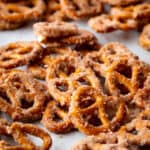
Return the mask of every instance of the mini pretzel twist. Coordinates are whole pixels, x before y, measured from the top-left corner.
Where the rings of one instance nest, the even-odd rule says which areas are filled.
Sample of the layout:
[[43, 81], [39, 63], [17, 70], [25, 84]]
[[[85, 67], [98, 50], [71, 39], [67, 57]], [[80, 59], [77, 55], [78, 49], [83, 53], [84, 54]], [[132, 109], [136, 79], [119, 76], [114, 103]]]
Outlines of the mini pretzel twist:
[[94, 18], [91, 18], [89, 21], [89, 26], [91, 27], [98, 32], [111, 32], [117, 30], [124, 30], [139, 29], [143, 28], [144, 25], [148, 24], [150, 20], [149, 17], [150, 19], [149, 13], [150, 15], [150, 5], [148, 4], [139, 4], [141, 5], [130, 6], [124, 7], [116, 7], [112, 8], [110, 14], [107, 15], [105, 14], [99, 16]]
[[110, 123], [105, 112], [104, 103], [104, 97], [100, 94], [101, 93], [94, 88], [89, 86], [81, 86], [74, 92], [72, 97], [70, 110], [72, 121], [77, 128], [82, 132], [86, 134], [98, 134], [101, 132], [107, 131], [109, 129], [110, 125]]
[[[71, 110], [72, 120], [73, 122], [78, 129], [82, 132], [86, 134], [97, 134], [102, 131], [106, 131], [109, 125], [106, 115], [104, 111], [104, 105], [103, 98], [94, 88], [90, 87], [84, 87], [82, 86], [81, 88], [80, 86], [74, 94], [72, 98], [70, 112]], [[102, 120], [102, 125], [101, 123]]]
[[141, 71], [143, 67], [138, 60], [134, 59], [132, 60], [131, 58], [130, 60], [127, 58], [121, 58], [123, 59], [119, 59], [114, 62], [111, 67], [108, 68], [106, 75], [106, 86], [108, 90], [112, 95], [121, 96], [125, 101], [132, 100], [133, 97], [137, 91], [139, 87], [140, 83], [139, 77], [142, 71]]
[[62, 7], [60, 3], [60, 0], [50, 0], [52, 1], [47, 1], [47, 5], [46, 16], [44, 18], [46, 21], [51, 22], [58, 20], [61, 21], [68, 21], [69, 19], [66, 15], [64, 11], [63, 12]]
[[0, 81], [1, 82], [0, 89], [1, 89], [0, 100], [0, 106], [2, 111], [9, 114], [12, 118], [13, 120], [26, 121], [30, 121], [39, 119], [41, 117], [43, 109], [45, 102], [49, 96], [48, 97], [47, 87], [39, 81], [38, 81], [35, 79], [29, 74], [23, 71], [16, 70], [12, 70], [10, 71], [4, 72], [4, 76], [3, 74]]
[[46, 70], [51, 63], [52, 63], [54, 59], [59, 57], [62, 56], [66, 55], [66, 53], [72, 55], [73, 55], [77, 52], [71, 52], [73, 51], [69, 48], [51, 48], [47, 50], [48, 55], [44, 56], [40, 61], [36, 62], [33, 63], [28, 65], [27, 67], [27, 71], [31, 73], [34, 77], [42, 80], [45, 80], [46, 76]]
[[72, 19], [76, 20], [87, 17], [93, 16], [101, 13], [103, 9], [103, 8], [102, 4], [100, 0], [89, 0], [91, 1], [85, 0], [70, 0], [72, 1], [66, 0], [60, 0], [62, 7], [62, 8], [65, 12], [68, 17]]
[[22, 1], [11, 3], [4, 2], [0, 2], [1, 13], [0, 16], [0, 28], [1, 30], [14, 29], [20, 27], [20, 26], [25, 24], [25, 23], [30, 21], [39, 19], [45, 10], [45, 2], [44, 4], [43, 0], [31, 0], [27, 1]]
[[[48, 133], [47, 133], [43, 130], [33, 125], [29, 124], [25, 124], [14, 122], [8, 129], [8, 134], [13, 136], [14, 140], [20, 145], [18, 146], [16, 146], [4, 145], [3, 149], [7, 149], [24, 150], [48, 150], [50, 147], [52, 143], [52, 140]], [[36, 146], [33, 142], [28, 139], [27, 134], [37, 137], [39, 137], [43, 142], [41, 146]]]
[[41, 57], [43, 53], [43, 48], [36, 42], [18, 42], [14, 43], [9, 43], [8, 45], [0, 47], [0, 68], [6, 68], [6, 69], [28, 64], [32, 62], [36, 59]]
[[39, 42], [46, 47], [50, 48], [55, 47], [69, 46], [74, 45], [72, 46], [80, 45], [78, 46], [87, 45], [92, 46], [97, 43], [97, 38], [92, 33], [85, 30], [79, 30], [74, 24], [70, 23], [63, 22], [59, 21], [54, 21], [56, 22], [49, 22], [37, 23], [34, 25], [34, 29], [35, 35], [36, 35]]
[[49, 102], [43, 115], [42, 122], [43, 125], [48, 129], [53, 132], [58, 133], [66, 133], [71, 131], [74, 127], [70, 118], [70, 114], [68, 112], [69, 110], [68, 106], [60, 106], [59, 102], [57, 100], [57, 102], [53, 100]]

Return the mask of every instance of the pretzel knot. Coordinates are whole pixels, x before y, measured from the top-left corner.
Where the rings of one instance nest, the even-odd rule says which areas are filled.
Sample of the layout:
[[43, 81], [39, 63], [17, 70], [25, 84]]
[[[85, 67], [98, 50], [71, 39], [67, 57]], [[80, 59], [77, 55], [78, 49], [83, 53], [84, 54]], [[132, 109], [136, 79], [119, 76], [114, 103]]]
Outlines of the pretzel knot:
[[49, 65], [51, 65], [54, 59], [61, 56], [64, 56], [66, 53], [69, 54], [73, 55], [75, 52], [71, 52], [73, 51], [69, 48], [50, 48], [52, 49], [47, 49], [48, 53], [47, 51], [48, 55], [44, 56], [40, 61], [30, 64], [27, 67], [27, 71], [31, 73], [34, 77], [39, 79], [44, 80], [46, 79], [46, 69], [47, 69]]
[[124, 126], [123, 125], [119, 131], [119, 134], [128, 140], [128, 142], [132, 144], [145, 145], [149, 145], [150, 143], [150, 129], [149, 131], [150, 127], [150, 112], [149, 110], [145, 110], [147, 111], [142, 112], [137, 118], [133, 120], [129, 123]]
[[70, 76], [75, 72], [79, 65], [81, 65], [82, 68], [82, 63], [80, 57], [76, 57], [69, 55], [65, 55], [64, 57], [60, 57], [54, 60], [47, 70], [47, 81], [54, 78], [66, 78]]
[[115, 115], [113, 115], [109, 112], [108, 111], [109, 114], [106, 113], [106, 109], [108, 105], [107, 101], [105, 105], [104, 98], [105, 100], [104, 96], [101, 95], [99, 91], [94, 88], [90, 86], [81, 86], [74, 92], [72, 97], [70, 110], [72, 121], [77, 128], [82, 132], [86, 134], [98, 134], [101, 132], [107, 131], [115, 128], [123, 118], [125, 109], [125, 105], [120, 103], [118, 106], [117, 111], [117, 113], [115, 109]]
[[[12, 136], [16, 143], [17, 141], [18, 145], [13, 146], [8, 143], [5, 141], [1, 140], [0, 143], [0, 148], [4, 150], [8, 149], [21, 150], [48, 150], [50, 147], [52, 143], [51, 137], [46, 132], [39, 128], [33, 125], [29, 124], [24, 124], [15, 122], [11, 124], [13, 125], [8, 126], [6, 132], [3, 132], [2, 135], [11, 136]], [[40, 138], [43, 142], [41, 146], [37, 146], [36, 144], [29, 140], [28, 135], [31, 135]]]
[[59, 0], [50, 0], [52, 1], [47, 1], [47, 5], [46, 16], [44, 16], [44, 19], [49, 22], [52, 22], [57, 20], [62, 21], [68, 21], [69, 19], [66, 15], [64, 11], [63, 11]]
[[48, 96], [48, 94], [46, 86], [37, 80], [33, 78], [30, 74], [23, 72], [25, 71], [14, 70], [10, 70], [12, 71], [5, 72], [1, 78], [0, 83], [1, 81], [0, 89], [1, 87], [1, 91], [0, 95], [1, 99], [0, 100], [0, 104], [1, 110], [7, 113], [11, 116], [13, 120], [26, 121], [30, 121], [38, 119], [41, 117], [45, 101], [47, 100]]
[[101, 1], [97, 0], [99, 1], [93, 0], [89, 1], [85, 0], [71, 0], [73, 1], [65, 0], [61, 0], [60, 3], [61, 1], [62, 9], [64, 10], [66, 14], [69, 18], [77, 20], [83, 18], [96, 15], [101, 13], [103, 9]]
[[14, 29], [20, 27], [20, 26], [25, 24], [26, 22], [39, 19], [45, 10], [45, 3], [41, 0], [30, 0], [28, 1], [21, 1], [13, 3], [0, 2], [0, 6], [1, 10], [0, 19], [1, 19], [0, 28], [1, 30]]
[[47, 127], [50, 131], [57, 133], [66, 133], [70, 131], [74, 128], [70, 118], [70, 114], [68, 113], [69, 109], [68, 106], [60, 106], [59, 102], [54, 101], [50, 101], [46, 108], [46, 109], [43, 116], [42, 121], [43, 125]]
[[124, 59], [119, 59], [114, 62], [110, 68], [108, 68], [106, 78], [106, 87], [107, 87], [109, 92], [113, 95], [120, 96], [126, 101], [131, 100], [135, 94], [139, 87], [138, 87], [140, 83], [139, 82], [139, 76], [141, 72], [142, 67], [138, 60], [133, 59], [123, 58]]
[[37, 58], [41, 57], [43, 53], [43, 50], [41, 46], [36, 42], [14, 42], [16, 43], [11, 43], [5, 46], [1, 47], [0, 48], [0, 67], [3, 68], [10, 68], [19, 66], [28, 64], [28, 63], [32, 62]]

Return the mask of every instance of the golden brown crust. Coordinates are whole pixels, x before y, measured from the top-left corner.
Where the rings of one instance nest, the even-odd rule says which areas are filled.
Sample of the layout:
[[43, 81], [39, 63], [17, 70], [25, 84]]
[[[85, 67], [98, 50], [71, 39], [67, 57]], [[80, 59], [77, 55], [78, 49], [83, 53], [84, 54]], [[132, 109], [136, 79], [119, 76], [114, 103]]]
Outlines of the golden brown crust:
[[98, 16], [94, 18], [91, 18], [88, 23], [90, 27], [97, 31], [98, 32], [102, 32], [102, 33], [106, 32], [110, 32], [118, 30], [123, 30], [125, 31], [133, 29], [140, 30], [142, 29], [144, 25], [148, 24], [150, 20], [150, 6], [147, 2], [147, 4], [140, 4], [132, 6], [122, 7], [113, 7], [110, 12], [110, 14], [105, 14]]
[[[0, 143], [0, 148], [4, 150], [12, 149], [15, 150], [47, 150], [49, 149], [52, 143], [51, 137], [43, 130], [33, 125], [29, 124], [24, 124], [15, 122], [8, 126], [6, 132], [1, 133], [6, 136], [12, 136], [14, 140], [14, 141], [18, 144], [14, 146], [9, 144], [8, 141], [1, 140]], [[28, 135], [31, 135], [40, 138], [43, 142], [41, 146], [38, 146], [34, 144], [30, 139], [29, 141]]]
[[139, 38], [139, 44], [144, 48], [149, 51], [150, 49], [150, 24], [149, 24], [145, 26]]
[[69, 110], [68, 106], [60, 106], [59, 102], [54, 100], [49, 102], [43, 115], [42, 122], [43, 125], [48, 129], [53, 132], [58, 133], [67, 133], [71, 131], [74, 127], [70, 118], [70, 114], [68, 112]]
[[67, 0], [60, 0], [62, 7], [62, 8], [68, 17], [72, 19], [77, 20], [87, 17], [94, 16], [101, 13], [103, 9], [103, 8], [102, 4], [100, 0], [89, 0], [91, 1], [83, 0], [71, 0], [73, 1]]
[[28, 1], [21, 1], [12, 3], [0, 2], [1, 13], [0, 16], [0, 30], [14, 29], [19, 27], [30, 21], [39, 19], [45, 10], [45, 2], [44, 4], [43, 0], [30, 0]]
[[64, 11], [63, 12], [62, 7], [60, 3], [60, 0], [50, 0], [49, 2], [48, 0], [46, 4], [47, 6], [46, 12], [44, 16], [44, 20], [49, 21], [47, 22], [52, 22], [57, 20], [62, 21], [68, 21], [69, 19], [66, 15]]
[[132, 4], [140, 2], [142, 2], [142, 0], [102, 0], [102, 2], [112, 5], [118, 5], [116, 6], [120, 5], [118, 6], [123, 6]]
[[5, 71], [0, 80], [1, 86], [0, 84], [1, 92], [1, 96], [0, 94], [1, 99], [0, 100], [0, 104], [1, 110], [11, 116], [13, 120], [24, 121], [31, 121], [39, 119], [41, 117], [45, 102], [49, 96], [47, 89], [47, 87], [39, 81], [38, 81], [31, 76], [31, 75], [23, 71], [19, 70], [13, 70], [9, 71]]
[[38, 44], [40, 43], [34, 42], [16, 42], [14, 43], [10, 43], [7, 45], [0, 47], [0, 68], [4, 68], [9, 69], [7, 68], [12, 68], [28, 64], [35, 61], [35, 59], [42, 57], [44, 49]]

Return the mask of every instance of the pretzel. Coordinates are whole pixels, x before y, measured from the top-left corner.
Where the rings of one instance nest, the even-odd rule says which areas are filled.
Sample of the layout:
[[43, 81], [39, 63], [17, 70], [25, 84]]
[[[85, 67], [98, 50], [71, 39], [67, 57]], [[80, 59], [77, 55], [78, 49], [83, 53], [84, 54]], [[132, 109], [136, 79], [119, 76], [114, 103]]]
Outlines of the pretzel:
[[61, 21], [68, 21], [69, 19], [66, 15], [64, 11], [63, 11], [61, 7], [60, 0], [50, 0], [52, 1], [47, 1], [47, 5], [46, 16], [44, 18], [46, 21], [51, 22], [58, 20]]
[[75, 74], [74, 72], [71, 76], [72, 81], [73, 79], [74, 87], [77, 88], [80, 86], [83, 86], [88, 85], [86, 86], [91, 86], [101, 91], [102, 90], [102, 86], [101, 86], [100, 82], [93, 71], [89, 68], [83, 69], [84, 68], [80, 69], [82, 68], [77, 68]]
[[69, 48], [49, 48], [51, 49], [47, 49], [47, 55], [43, 57], [40, 61], [30, 64], [27, 67], [27, 71], [31, 73], [34, 77], [42, 80], [45, 80], [46, 74], [46, 70], [49, 64], [50, 65], [52, 63], [53, 59], [54, 59], [61, 56], [65, 55], [67, 52], [67, 54], [71, 54], [72, 55], [76, 53], [77, 52], [71, 52], [73, 51]]
[[111, 42], [111, 43], [105, 45], [98, 51], [92, 52], [86, 55], [83, 60], [85, 65], [87, 66], [85, 67], [89, 67], [91, 68], [98, 74], [103, 77], [107, 76], [106, 75], [106, 70], [112, 63], [116, 61], [116, 58], [125, 57], [137, 57], [135, 56], [129, 52], [129, 50], [123, 45], [119, 43], [115, 42]]
[[142, 47], [148, 50], [150, 50], [150, 37], [149, 39], [150, 35], [150, 24], [149, 24], [145, 26], [139, 38], [139, 42]]
[[108, 15], [104, 14], [102, 15], [101, 15], [97, 17], [91, 18], [88, 22], [89, 26], [95, 30], [95, 31], [103, 33], [110, 32], [117, 30], [125, 30], [125, 31], [127, 30], [136, 29], [138, 25], [138, 22], [135, 20], [129, 17], [130, 18], [126, 18], [128, 17], [127, 15], [125, 19], [124, 17], [116, 18], [111, 15]]
[[128, 140], [128, 142], [132, 144], [145, 145], [149, 145], [150, 143], [150, 133], [149, 129], [150, 125], [149, 116], [149, 111], [148, 109], [146, 113], [145, 111], [143, 115], [143, 113], [138, 117], [131, 122], [120, 128], [122, 129], [119, 130], [119, 134]]
[[39, 81], [38, 81], [35, 79], [29, 74], [23, 71], [19, 70], [13, 70], [9, 71], [6, 71], [2, 76], [0, 80], [1, 85], [0, 86], [1, 91], [0, 96], [0, 105], [1, 111], [6, 113], [11, 116], [11, 117], [13, 120], [24, 121], [33, 121], [38, 119], [41, 117], [45, 102], [49, 96], [48, 94], [47, 87]]
[[112, 65], [112, 66], [108, 68], [106, 75], [106, 86], [108, 90], [112, 95], [121, 96], [125, 101], [129, 101], [132, 100], [133, 97], [137, 91], [141, 83], [141, 81], [139, 80], [142, 70], [143, 67], [138, 60], [134, 59], [129, 59], [124, 57], [124, 58], [116, 60]]
[[[50, 148], [52, 141], [50, 136], [43, 130], [35, 126], [30, 124], [26, 124], [18, 123], [14, 122], [9, 128], [8, 126], [7, 132], [3, 134], [7, 136], [12, 136], [14, 140], [15, 141], [19, 144], [15, 146], [11, 145], [5, 141], [0, 141], [0, 148], [4, 150], [12, 149], [15, 150], [47, 150]], [[38, 146], [33, 143], [27, 136], [27, 134], [32, 135], [36, 137], [39, 137], [43, 142], [41, 146]]]
[[56, 21], [51, 23], [49, 22], [42, 22], [34, 24], [33, 28], [34, 30], [34, 32], [37, 37], [39, 42], [44, 42], [48, 40], [49, 39], [55, 39], [57, 41], [56, 39], [59, 38], [66, 37], [72, 35], [74, 35], [78, 33], [78, 30], [76, 25], [72, 23], [69, 23], [60, 21]]
[[74, 92], [72, 97], [70, 110], [71, 116], [72, 121], [76, 128], [77, 128], [82, 132], [86, 134], [91, 134], [93, 135], [98, 134], [101, 132], [107, 131], [110, 125], [110, 123], [105, 112], [104, 105], [104, 98], [100, 93], [99, 91], [94, 88], [90, 86], [82, 86], [78, 88], [76, 88], [78, 89]]
[[83, 65], [79, 56], [69, 55], [69, 54], [58, 58], [57, 58], [54, 60], [53, 61], [47, 70], [47, 81], [54, 78], [65, 78], [71, 76], [74, 72], [75, 74], [76, 70], [79, 66], [80, 65], [82, 69]]
[[141, 89], [139, 89], [134, 97], [133, 101], [134, 101], [137, 106], [143, 108], [149, 108], [150, 106], [150, 93], [149, 95], [150, 91], [150, 76], [148, 76], [146, 82], [145, 80], [144, 87]]
[[100, 50], [101, 59], [102, 59], [106, 62], [105, 63], [110, 65], [111, 64], [117, 60], [119, 58], [125, 58], [130, 57], [132, 59], [137, 59], [138, 61], [138, 56], [137, 56], [130, 52], [128, 48], [124, 45], [120, 43], [116, 42], [111, 42], [103, 46]]
[[96, 1], [96, 0], [87, 1], [87, 0], [78, 1], [80, 0], [70, 0], [72, 1], [66, 0], [60, 0], [62, 7], [62, 8], [65, 12], [68, 17], [72, 19], [76, 20], [87, 17], [94, 16], [101, 13], [103, 9], [102, 5], [100, 0]]
[[0, 19], [1, 20], [0, 24], [0, 28], [1, 30], [14, 29], [20, 27], [20, 26], [25, 24], [25, 23], [30, 21], [39, 19], [45, 10], [45, 3], [41, 0], [31, 0], [27, 1], [23, 1], [19, 2], [11, 3], [0, 2], [0, 6], [1, 10]]
[[34, 61], [36, 59], [41, 57], [43, 53], [43, 48], [36, 42], [16, 42], [14, 43], [9, 43], [8, 45], [0, 47], [0, 67], [3, 68], [10, 68], [17, 67], [23, 65], [25, 65], [29, 63]]
[[123, 6], [132, 4], [140, 2], [142, 2], [142, 0], [102, 0], [102, 2], [112, 5], [118, 5], [116, 6], [120, 5], [118, 6]]
[[54, 101], [50, 101], [47, 106], [45, 111], [43, 115], [42, 122], [43, 125], [48, 129], [53, 132], [58, 133], [67, 133], [69, 132], [74, 128], [70, 118], [70, 114], [68, 113], [68, 109], [70, 109], [66, 106], [60, 106], [60, 104], [58, 102]]
[[38, 23], [34, 25], [34, 29], [35, 35], [36, 35], [39, 42], [46, 47], [58, 47], [74, 45], [93, 45], [97, 43], [97, 41], [96, 37], [92, 33], [85, 30], [78, 30], [76, 26], [74, 24], [70, 23], [66, 23], [58, 21], [53, 22], [55, 23], [50, 23], [46, 22], [42, 23]]
[[129, 145], [126, 140], [119, 136], [118, 135], [117, 133], [107, 132], [109, 133], [102, 133], [97, 136], [90, 136], [78, 142], [77, 144], [73, 146], [72, 150], [131, 150], [130, 148], [135, 148], [135, 149], [132, 150], [138, 150], [136, 148], [138, 146]]

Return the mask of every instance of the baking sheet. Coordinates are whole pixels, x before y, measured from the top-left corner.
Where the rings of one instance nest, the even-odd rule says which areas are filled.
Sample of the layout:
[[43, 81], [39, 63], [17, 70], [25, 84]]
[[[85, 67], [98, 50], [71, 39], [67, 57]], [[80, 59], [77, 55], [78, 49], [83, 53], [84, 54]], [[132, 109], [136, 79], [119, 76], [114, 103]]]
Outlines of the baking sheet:
[[[141, 60], [145, 61], [145, 62], [150, 64], [150, 52], [147, 51], [138, 45], [138, 37], [140, 33], [133, 31], [129, 31], [125, 32], [121, 31], [116, 31], [112, 33], [102, 34], [97, 33], [95, 32], [87, 26], [87, 23], [82, 21], [83, 22], [76, 22], [77, 25], [82, 29], [86, 29], [92, 32], [96, 35], [99, 40], [100, 43], [103, 44], [114, 41], [117, 41], [123, 43], [134, 53], [139, 56]], [[11, 31], [0, 31], [0, 46], [3, 45], [4, 45], [10, 42], [21, 41], [29, 41], [34, 40], [36, 39], [33, 33], [32, 28], [32, 24], [29, 25], [20, 29], [15, 30]], [[52, 137], [53, 143], [51, 149], [52, 150], [70, 150], [70, 149], [76, 142], [85, 137], [86, 136], [78, 132], [73, 132], [69, 134], [63, 135], [57, 135], [49, 132]], [[38, 145], [42, 142], [38, 139], [37, 139], [32, 138], [33, 142], [34, 140]], [[35, 123], [35, 124], [43, 128], [43, 127], [39, 122]]]

